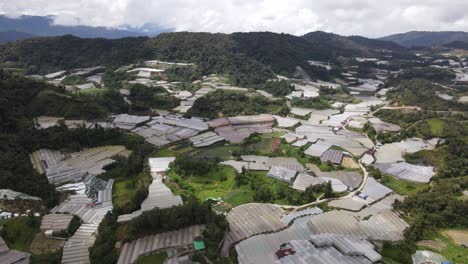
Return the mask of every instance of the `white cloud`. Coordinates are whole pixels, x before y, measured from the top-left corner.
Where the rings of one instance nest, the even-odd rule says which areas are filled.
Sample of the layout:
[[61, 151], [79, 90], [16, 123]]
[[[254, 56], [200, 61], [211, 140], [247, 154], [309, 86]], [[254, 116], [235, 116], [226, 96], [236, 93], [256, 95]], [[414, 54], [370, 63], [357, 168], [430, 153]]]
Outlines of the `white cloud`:
[[153, 23], [165, 28], [172, 28], [178, 31], [237, 32], [238, 31], [269, 31], [290, 33], [298, 35], [317, 30], [329, 31], [345, 35], [361, 35], [374, 37], [413, 30], [457, 30], [468, 31], [468, 0], [383, 0], [379, 1], [361, 0], [218, 0], [60, 0], [0, 0], [0, 12], [14, 17], [22, 14], [35, 15], [56, 15], [55, 24], [118, 27], [125, 25], [140, 26], [146, 23]]

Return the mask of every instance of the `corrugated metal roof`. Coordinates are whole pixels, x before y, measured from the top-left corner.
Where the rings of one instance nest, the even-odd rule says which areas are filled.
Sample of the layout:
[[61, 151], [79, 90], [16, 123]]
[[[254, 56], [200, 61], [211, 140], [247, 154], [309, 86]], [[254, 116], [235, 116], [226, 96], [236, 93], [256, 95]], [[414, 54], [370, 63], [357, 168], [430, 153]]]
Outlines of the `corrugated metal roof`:
[[334, 164], [341, 164], [342, 160], [344, 155], [342, 151], [340, 151], [332, 149], [328, 149], [322, 154], [320, 158], [322, 162], [330, 162]]

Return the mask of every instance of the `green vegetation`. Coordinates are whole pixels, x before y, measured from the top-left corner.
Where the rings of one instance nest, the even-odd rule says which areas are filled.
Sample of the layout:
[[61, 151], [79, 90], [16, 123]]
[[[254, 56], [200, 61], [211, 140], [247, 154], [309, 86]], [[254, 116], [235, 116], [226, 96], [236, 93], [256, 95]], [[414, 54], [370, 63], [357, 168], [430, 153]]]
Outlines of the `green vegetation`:
[[44, 90], [33, 99], [29, 106], [29, 111], [31, 115], [38, 116], [43, 115], [82, 119], [93, 119], [105, 117], [110, 113], [123, 113], [128, 111], [128, 106], [118, 91], [110, 90], [103, 90], [99, 93], [87, 93], [67, 94], [59, 88], [51, 88], [53, 89]]
[[78, 85], [83, 84], [88, 82], [87, 80], [79, 76], [75, 75], [68, 75], [70, 76], [66, 76], [62, 81], [61, 84], [66, 85]]
[[452, 119], [430, 118], [432, 119], [427, 119], [416, 123], [414, 126], [417, 135], [424, 138], [428, 138], [439, 137], [443, 138], [452, 137], [450, 138], [457, 137], [462, 139], [468, 136], [468, 125], [465, 121], [464, 123], [456, 121]]
[[323, 97], [314, 97], [316, 98], [300, 99], [296, 99], [292, 101], [292, 106], [297, 107], [304, 108], [308, 108], [315, 109], [319, 110], [332, 108], [330, 102], [327, 98]]
[[259, 61], [247, 55], [239, 49], [239, 44], [235, 41], [231, 35], [221, 34], [199, 33], [180, 32], [176, 33], [164, 33], [160, 34], [155, 38], [149, 40], [148, 43], [153, 49], [158, 59], [167, 61], [188, 62], [194, 63], [200, 68], [203, 75], [207, 75], [213, 73], [227, 76], [233, 84], [242, 86], [257, 85], [263, 84], [267, 79], [273, 77], [271, 71], [263, 64]]
[[[468, 263], [468, 256], [466, 253], [467, 249], [455, 243], [451, 238], [444, 234], [442, 233], [446, 230], [442, 229], [436, 232], [435, 231], [430, 238], [434, 240], [442, 242], [445, 246], [442, 250], [438, 251], [436, 249], [436, 252], [438, 252], [449, 260], [453, 263]], [[434, 251], [434, 249], [430, 248], [427, 249], [433, 251]], [[426, 248], [422, 247], [420, 247], [424, 249]]]
[[425, 188], [408, 196], [403, 202], [396, 201], [394, 205], [397, 210], [401, 210], [408, 218], [411, 224], [410, 228], [405, 231], [405, 235], [408, 244], [429, 237], [436, 230], [440, 228], [468, 227], [468, 220], [466, 217], [466, 210], [468, 210], [468, 200], [456, 199], [463, 194], [460, 192], [468, 187], [468, 177], [458, 177], [460, 178], [441, 179], [432, 183], [429, 188]]
[[415, 249], [415, 246], [404, 244], [405, 243], [394, 244], [387, 242], [383, 244], [383, 246], [381, 254], [384, 260], [391, 264], [393, 263], [398, 264], [413, 264], [411, 256]]
[[31, 255], [30, 259], [30, 263], [33, 264], [61, 264], [62, 252], [61, 250], [57, 250], [56, 252], [38, 255]]
[[148, 171], [145, 171], [133, 177], [129, 178], [120, 177], [115, 180], [113, 191], [113, 204], [116, 212], [121, 214], [126, 213], [130, 213], [134, 211], [139, 209], [141, 202], [147, 197], [148, 193], [148, 187], [152, 181], [151, 177]]
[[385, 174], [384, 174], [380, 183], [381, 183], [386, 186], [393, 190], [398, 194], [403, 195], [407, 195], [414, 194], [429, 186], [426, 184], [416, 183], [399, 179], [396, 178], [391, 175]]
[[6, 220], [3, 220], [0, 222], [1, 226], [0, 234], [7, 244], [9, 248], [21, 251], [29, 251], [29, 246], [33, 239], [36, 233], [39, 232], [40, 222], [40, 218], [34, 217], [31, 213], [28, 217], [18, 217]]
[[443, 83], [448, 83], [454, 80], [457, 76], [451, 71], [446, 69], [442, 69], [433, 67], [426, 67], [422, 68], [415, 68], [407, 69], [402, 72], [398, 74], [397, 79], [401, 80], [422, 79], [430, 81], [438, 82]]
[[298, 191], [290, 188], [288, 184], [273, 178], [266, 176], [266, 172], [256, 171], [244, 171], [236, 176], [236, 182], [238, 186], [249, 185], [254, 192], [253, 199], [257, 202], [273, 203], [282, 204], [300, 205], [313, 202], [320, 196], [322, 196], [326, 198], [333, 197], [333, 195], [330, 182], [309, 187], [303, 192]]
[[190, 115], [203, 117], [214, 118], [221, 116], [252, 115], [264, 113], [277, 114], [285, 114], [289, 111], [284, 101], [285, 100], [278, 100], [272, 101], [262, 96], [255, 94], [247, 94], [238, 92], [230, 91], [217, 90], [202, 97], [196, 100], [193, 106], [188, 113]]
[[138, 259], [136, 263], [139, 264], [164, 264], [164, 260], [167, 258], [167, 254], [164, 250], [163, 252], [154, 253], [150, 255], [141, 257], [139, 258]]
[[377, 133], [376, 131], [370, 122], [366, 122], [364, 126], [363, 127], [363, 133], [365, 133], [369, 138], [370, 139], [375, 143], [376, 141], [376, 137]]
[[130, 87], [130, 94], [129, 98], [132, 102], [135, 107], [144, 108], [153, 108], [167, 110], [173, 109], [179, 105], [180, 100], [172, 96], [162, 87], [148, 87], [144, 85], [140, 84], [135, 84]]
[[430, 118], [436, 117], [438, 113], [426, 111], [421, 111], [410, 109], [380, 109], [373, 115], [386, 122], [400, 125], [403, 129], [414, 123], [418, 121]]
[[169, 81], [184, 82], [192, 82], [199, 79], [203, 76], [201, 68], [200, 68], [196, 66], [190, 66], [186, 67], [177, 67], [171, 68], [165, 71], [165, 75], [166, 74]]
[[393, 103], [398, 103], [399, 105], [412, 106], [419, 106], [426, 110], [437, 110], [441, 111], [450, 110], [457, 110], [466, 111], [468, 110], [468, 106], [460, 103], [445, 100], [435, 95], [436, 91], [441, 91], [445, 89], [428, 81], [417, 79], [400, 82], [397, 88], [388, 92], [387, 95], [388, 99]]
[[4, 63], [7, 62], [12, 66], [26, 69], [28, 73], [38, 73], [45, 74], [61, 70], [95, 66], [97, 65], [110, 66], [119, 66], [137, 62], [146, 59], [153, 59], [155, 54], [153, 49], [148, 44], [148, 38], [142, 37], [115, 39], [89, 38], [83, 39], [69, 35], [64, 36], [37, 38], [28, 39], [17, 42], [13, 42], [0, 46], [0, 61]]
[[184, 155], [178, 157], [168, 175], [171, 180], [167, 185], [177, 193], [185, 197], [195, 197], [200, 201], [204, 201], [210, 197], [222, 197], [224, 201], [233, 206], [253, 201], [253, 193], [251, 189], [246, 186], [237, 186], [235, 181], [237, 174], [235, 170], [231, 167], [218, 165], [218, 161], [214, 160], [199, 159], [194, 157], [190, 158]]
[[438, 172], [436, 176], [439, 178], [464, 177], [468, 176], [468, 158], [467, 145], [466, 141], [455, 139], [449, 139], [446, 144], [433, 150], [422, 150], [415, 153], [405, 155], [406, 162], [427, 164], [436, 167]]
[[293, 91], [294, 91], [294, 86], [292, 85], [288, 82], [284, 80], [279, 80], [281, 81], [269, 81], [264, 84], [260, 89], [265, 91], [273, 95], [274, 96], [285, 96], [289, 94]]

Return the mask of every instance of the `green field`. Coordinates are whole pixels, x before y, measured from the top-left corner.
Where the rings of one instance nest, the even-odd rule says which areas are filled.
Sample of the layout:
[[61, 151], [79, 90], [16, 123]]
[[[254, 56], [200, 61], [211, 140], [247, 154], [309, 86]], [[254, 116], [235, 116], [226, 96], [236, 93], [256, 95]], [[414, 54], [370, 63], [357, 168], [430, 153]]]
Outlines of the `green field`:
[[203, 201], [210, 197], [220, 197], [232, 206], [236, 206], [241, 204], [248, 203], [253, 201], [253, 191], [247, 186], [243, 186], [237, 187], [235, 182], [236, 172], [232, 167], [226, 166], [221, 166], [221, 169], [217, 171], [213, 171], [209, 172], [202, 177], [198, 176], [192, 176], [184, 179], [178, 175], [173, 171], [168, 172], [168, 177], [173, 181], [168, 184], [175, 193], [188, 196], [193, 195], [201, 201]]
[[115, 208], [120, 209], [127, 208], [131, 207], [133, 201], [138, 193], [138, 190], [147, 190], [151, 182], [152, 181], [148, 171], [144, 171], [135, 177], [129, 178], [125, 178], [121, 177], [116, 179], [114, 183], [113, 190], [113, 204]]
[[382, 178], [381, 183], [386, 186], [393, 190], [398, 194], [403, 195], [408, 195], [416, 193], [421, 190], [429, 186], [428, 184], [418, 183], [411, 182], [395, 178], [394, 176], [386, 174], [384, 174]]
[[166, 252], [163, 251], [163, 252], [156, 253], [138, 258], [137, 262], [135, 263], [140, 264], [163, 264], [165, 259], [167, 258], [167, 256]]
[[[462, 247], [462, 246], [455, 244], [453, 240], [441, 233], [445, 230], [440, 230], [430, 239], [443, 242], [446, 246], [446, 247], [439, 252], [436, 252], [444, 256], [446, 258], [453, 263], [462, 263], [467, 264], [468, 262], [468, 249]], [[435, 249], [429, 248], [420, 247], [420, 249], [425, 249], [433, 251], [437, 251]]]
[[84, 89], [77, 92], [77, 93], [87, 95], [91, 95], [102, 94], [108, 91], [108, 89], [98, 88], [91, 88], [87, 89]]
[[39, 232], [40, 218], [36, 217], [17, 217], [9, 219], [0, 221], [1, 229], [0, 233], [2, 238], [6, 241], [9, 248], [22, 251], [29, 251], [29, 246], [33, 239], [36, 233]]

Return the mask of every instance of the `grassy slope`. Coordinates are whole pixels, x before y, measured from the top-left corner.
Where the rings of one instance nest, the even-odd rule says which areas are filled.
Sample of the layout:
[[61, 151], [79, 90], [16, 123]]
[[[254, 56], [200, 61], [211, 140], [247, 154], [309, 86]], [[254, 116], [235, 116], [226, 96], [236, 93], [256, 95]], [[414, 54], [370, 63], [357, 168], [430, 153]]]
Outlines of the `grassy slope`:
[[[28, 217], [18, 217], [13, 219], [2, 220], [0, 223], [2, 226], [2, 236], [5, 240], [10, 249], [14, 249], [22, 251], [29, 251], [29, 246], [33, 239], [36, 233], [39, 232], [39, 225], [35, 227], [28, 224]], [[38, 218], [35, 220], [40, 221], [40, 219]]]
[[151, 178], [148, 171], [144, 171], [137, 176], [132, 178], [116, 178], [113, 188], [114, 192], [113, 197], [113, 201], [114, 207], [119, 208], [123, 208], [127, 206], [133, 199], [135, 197], [140, 186], [145, 186], [141, 188], [147, 189], [151, 182]]
[[156, 253], [146, 256], [138, 258], [137, 262], [135, 263], [140, 264], [163, 264], [165, 259], [167, 258], [167, 254], [164, 250], [163, 252]]
[[[433, 237], [430, 239], [435, 240], [439, 240], [444, 243], [446, 247], [438, 253], [439, 253], [445, 257], [453, 263], [468, 263], [468, 249], [462, 247], [454, 243], [452, 239], [448, 237], [443, 234], [442, 233], [443, 230], [438, 231], [440, 232], [435, 233]], [[425, 249], [433, 251], [435, 251], [434, 249], [430, 248], [418, 247], [421, 249]]]
[[384, 173], [381, 183], [393, 190], [398, 194], [403, 195], [408, 195], [416, 193], [421, 190], [427, 187], [428, 185], [429, 184], [424, 184], [411, 182], [403, 180], [398, 179], [390, 175]]
[[205, 200], [209, 197], [222, 197], [224, 201], [234, 206], [254, 201], [253, 200], [253, 191], [247, 186], [237, 187], [235, 182], [236, 172], [232, 167], [227, 166], [223, 166], [220, 171], [213, 171], [208, 173], [202, 177], [191, 177], [184, 179], [177, 175], [174, 171], [170, 171], [168, 175], [173, 182], [168, 185], [178, 194], [193, 194], [201, 201]]

